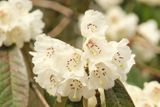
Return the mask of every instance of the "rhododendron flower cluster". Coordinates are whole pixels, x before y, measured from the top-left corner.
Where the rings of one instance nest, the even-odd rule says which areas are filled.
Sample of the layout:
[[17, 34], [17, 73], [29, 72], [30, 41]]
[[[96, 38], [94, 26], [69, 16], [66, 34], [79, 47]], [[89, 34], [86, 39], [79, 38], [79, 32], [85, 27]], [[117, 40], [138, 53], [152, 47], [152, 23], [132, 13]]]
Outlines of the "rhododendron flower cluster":
[[23, 46], [24, 42], [28, 42], [32, 39], [33, 39], [42, 32], [43, 26], [44, 28], [44, 24], [42, 21], [42, 12], [39, 10], [37, 10], [30, 12], [32, 8], [32, 2], [29, 0], [10, 0], [6, 1], [0, 1], [0, 47], [3, 45], [9, 46], [13, 44], [15, 44], [19, 47], [21, 48]]
[[47, 90], [51, 95], [56, 96], [68, 96], [71, 101], [80, 101], [81, 97], [88, 98], [95, 95], [95, 89], [102, 88], [106, 90], [111, 89], [114, 85], [114, 80], [119, 79], [122, 81], [126, 81], [126, 75], [134, 63], [134, 56], [130, 49], [127, 45], [129, 40], [123, 38], [120, 42], [110, 41], [106, 40], [104, 35], [107, 29], [107, 25], [104, 23], [104, 16], [100, 13], [98, 11], [88, 10], [83, 17], [81, 21], [81, 32], [85, 39], [83, 46], [83, 51], [75, 48], [64, 42], [54, 38], [49, 37], [44, 34], [37, 36], [34, 49], [35, 49], [35, 52], [30, 52], [33, 56], [34, 69], [34, 73], [36, 74], [35, 80], [39, 83], [39, 85]]

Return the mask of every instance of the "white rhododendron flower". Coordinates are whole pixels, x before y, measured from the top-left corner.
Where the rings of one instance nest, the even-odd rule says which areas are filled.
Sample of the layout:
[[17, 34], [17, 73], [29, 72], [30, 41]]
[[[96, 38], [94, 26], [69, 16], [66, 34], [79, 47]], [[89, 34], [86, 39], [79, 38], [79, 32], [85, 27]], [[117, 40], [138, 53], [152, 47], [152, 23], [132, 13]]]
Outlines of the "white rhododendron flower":
[[160, 89], [159, 91], [160, 87], [160, 84], [156, 81], [152, 81], [148, 83], [146, 83], [145, 82], [144, 87], [145, 88], [141, 89], [139, 87], [132, 85], [130, 85], [126, 83], [124, 84], [127, 90], [133, 101], [135, 105], [135, 107], [159, 107], [160, 97], [160, 91], [159, 93]]
[[[133, 47], [135, 50], [137, 56], [137, 60], [141, 60], [147, 62], [154, 58], [156, 56], [155, 51], [154, 49], [149, 46], [142, 46], [141, 43], [135, 42], [137, 43], [134, 43]], [[143, 53], [147, 53], [148, 54], [143, 54]]]
[[87, 38], [84, 44], [83, 43], [83, 48], [87, 57], [92, 61], [100, 62], [104, 61], [111, 60], [114, 54], [115, 52], [116, 54], [116, 48], [112, 48], [114, 47], [104, 39], [106, 38], [102, 38], [92, 37], [91, 38]]
[[106, 10], [121, 3], [122, 3], [123, 0], [94, 0], [105, 10]]
[[[36, 75], [35, 79], [40, 85], [42, 87], [48, 91], [51, 95], [56, 96], [68, 96], [71, 101], [79, 101], [82, 97], [87, 98], [91, 97], [95, 95], [95, 90], [101, 88], [107, 90], [114, 86], [114, 81], [117, 79], [125, 80], [127, 78], [123, 79], [129, 71], [131, 67], [134, 63], [134, 55], [131, 54], [131, 50], [127, 45], [128, 42], [125, 38], [118, 43], [113, 41], [107, 42], [104, 36], [100, 36], [98, 32], [105, 29], [97, 29], [100, 30], [96, 33], [92, 32], [92, 36], [87, 32], [85, 36], [86, 38], [82, 48], [84, 50], [77, 49], [64, 42], [60, 41], [60, 40], [49, 37], [44, 34], [42, 34], [36, 37], [35, 48], [34, 46], [35, 52], [29, 52], [33, 57], [32, 61], [34, 65], [33, 71]], [[83, 30], [86, 27], [82, 28]], [[42, 80], [45, 78], [45, 81]], [[103, 28], [103, 24], [101, 27]], [[83, 19], [82, 22], [83, 24]]]
[[108, 89], [112, 88], [114, 85], [114, 81], [116, 78], [115, 72], [116, 70], [115, 71], [116, 68], [110, 63], [109, 62], [104, 64], [104, 63], [101, 62], [94, 65], [90, 65], [89, 68], [90, 68], [89, 70], [89, 74], [88, 87], [91, 89], [95, 89], [102, 88], [107, 90]]
[[127, 84], [128, 83], [125, 83], [125, 87], [127, 90], [135, 105], [135, 107], [154, 107], [154, 104], [149, 100], [148, 96], [147, 96], [144, 94], [142, 89], [136, 86]]
[[10, 0], [6, 1], [0, 1], [0, 46], [4, 45], [9, 46], [13, 44], [15, 44], [19, 47], [21, 48], [23, 46], [24, 42], [29, 42], [30, 40], [36, 38], [34, 37], [38, 35], [41, 33], [44, 26], [44, 24], [42, 21], [42, 12], [39, 10], [38, 10], [31, 12], [30, 11], [32, 8], [32, 2], [29, 0]]
[[64, 53], [62, 52], [72, 50], [72, 47], [65, 43], [57, 39], [51, 39], [51, 37], [49, 37], [44, 34], [40, 35], [36, 38], [35, 46], [34, 48], [36, 52], [32, 52], [30, 53], [34, 56], [32, 60], [34, 64], [39, 64], [44, 63], [51, 64], [51, 66], [54, 64], [52, 63], [53, 61], [57, 56], [58, 55], [60, 54], [58, 53]]
[[[126, 89], [133, 101], [135, 105], [137, 105], [138, 104], [140, 99], [141, 99], [141, 96], [143, 96], [143, 92], [142, 89], [136, 86], [125, 83], [124, 84], [124, 85]], [[137, 107], [139, 106], [137, 106], [135, 106]]]
[[158, 28], [158, 26], [156, 22], [157, 21], [151, 20], [148, 21], [139, 25], [138, 29], [138, 33], [149, 41], [154, 45], [157, 45], [160, 39], [160, 32]]
[[85, 98], [88, 98], [94, 95], [95, 95], [95, 91], [93, 90], [89, 90], [87, 86], [85, 86], [87, 85], [82, 82], [84, 81], [80, 79], [82, 79], [84, 78], [79, 79], [77, 78], [70, 78], [62, 82], [61, 86], [59, 91], [62, 96], [67, 96], [71, 99], [70, 100], [74, 101], [81, 100], [82, 96]]
[[160, 101], [160, 83], [159, 83], [156, 81], [151, 81], [153, 82], [145, 83], [144, 86], [144, 92], [147, 96], [148, 94], [148, 98], [149, 97], [151, 101], [154, 101], [152, 102], [156, 105], [158, 105], [158, 104]]
[[133, 13], [127, 14], [119, 7], [114, 7], [110, 9], [109, 9], [107, 13], [106, 14], [106, 20], [109, 27], [108, 30], [107, 34], [107, 38], [114, 40], [119, 40], [123, 38], [123, 37], [127, 38], [128, 37], [134, 36], [134, 34], [135, 34], [138, 22], [138, 17], [134, 14]]
[[130, 48], [126, 45], [130, 42], [126, 39], [122, 39], [119, 43], [115, 42], [110, 43], [115, 47], [116, 47], [117, 51], [114, 55], [112, 59], [112, 63], [117, 67], [117, 72], [116, 72], [118, 76], [118, 78], [122, 80], [126, 80], [127, 75], [126, 77], [126, 75], [130, 70], [133, 65], [134, 64], [135, 64], [134, 58], [135, 56], [136, 55], [132, 54]]
[[153, 6], [159, 6], [160, 4], [160, 0], [136, 0], [145, 4], [147, 4]]
[[44, 68], [39, 70], [42, 70], [41, 73], [40, 73], [35, 77], [35, 81], [38, 82], [41, 87], [47, 89], [47, 91], [51, 94], [55, 96], [59, 93], [57, 92], [59, 87], [59, 83], [61, 82], [62, 78], [61, 78], [55, 74], [54, 75], [54, 70], [49, 68]]
[[103, 36], [101, 37], [105, 36], [108, 26], [107, 26], [104, 15], [101, 13], [97, 11], [91, 10], [87, 10], [89, 11], [86, 11], [84, 16], [82, 16], [82, 18], [80, 20], [80, 26], [82, 35], [85, 37], [101, 36]]
[[56, 70], [61, 74], [59, 75], [63, 75], [65, 79], [66, 78], [67, 78], [73, 75], [74, 76], [82, 76], [80, 77], [84, 76], [84, 72], [85, 60], [83, 57], [84, 57], [82, 52], [81, 51], [77, 49], [72, 49], [74, 50], [68, 51], [68, 50], [63, 53], [61, 53], [55, 58], [55, 62], [53, 66], [55, 66]]
[[24, 1], [20, 0], [7, 0], [10, 2], [10, 6], [14, 9], [19, 13], [23, 15], [29, 14], [28, 13], [32, 8], [32, 2], [29, 1], [31, 0], [22, 0]]

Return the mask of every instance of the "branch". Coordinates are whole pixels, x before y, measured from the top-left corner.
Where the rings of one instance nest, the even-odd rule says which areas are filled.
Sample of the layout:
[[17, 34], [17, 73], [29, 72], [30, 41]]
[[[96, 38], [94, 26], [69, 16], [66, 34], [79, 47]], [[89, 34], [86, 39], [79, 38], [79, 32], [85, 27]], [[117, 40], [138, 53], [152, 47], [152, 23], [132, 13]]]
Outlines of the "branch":
[[65, 17], [63, 18], [62, 18], [58, 25], [52, 29], [53, 30], [49, 32], [48, 35], [52, 36], [50, 37], [55, 37], [61, 33], [66, 27], [70, 22], [70, 19], [69, 19]]
[[98, 89], [95, 90], [96, 92], [95, 96], [97, 101], [96, 107], [101, 107], [101, 103], [100, 92], [99, 93]]
[[33, 88], [33, 90], [41, 101], [45, 107], [50, 107], [41, 93], [34, 82], [31, 80], [30, 84], [32, 90]]
[[154, 68], [144, 65], [140, 64], [136, 64], [137, 67], [143, 72], [147, 72], [156, 77], [160, 78], [160, 70]]
[[43, 0], [32, 0], [33, 4], [33, 5], [45, 8], [48, 8], [58, 12], [62, 14], [67, 17], [71, 17], [73, 15], [73, 11], [69, 8], [66, 7], [55, 1]]

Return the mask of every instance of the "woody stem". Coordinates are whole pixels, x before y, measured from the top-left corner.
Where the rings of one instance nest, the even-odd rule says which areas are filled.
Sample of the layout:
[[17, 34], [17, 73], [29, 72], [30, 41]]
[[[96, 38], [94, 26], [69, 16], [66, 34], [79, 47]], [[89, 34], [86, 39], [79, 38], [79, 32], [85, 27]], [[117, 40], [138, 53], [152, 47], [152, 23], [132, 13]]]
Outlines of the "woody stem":
[[101, 107], [101, 103], [100, 92], [99, 93], [98, 89], [95, 90], [96, 92], [95, 96], [97, 101], [96, 107]]

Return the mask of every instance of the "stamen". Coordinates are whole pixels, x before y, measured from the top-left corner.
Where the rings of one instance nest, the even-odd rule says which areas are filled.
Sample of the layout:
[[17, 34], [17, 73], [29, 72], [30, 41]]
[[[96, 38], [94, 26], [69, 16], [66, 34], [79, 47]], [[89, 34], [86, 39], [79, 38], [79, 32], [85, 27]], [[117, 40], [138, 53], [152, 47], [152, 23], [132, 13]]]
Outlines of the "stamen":
[[92, 32], [96, 32], [97, 30], [97, 26], [94, 24], [90, 23], [87, 25], [87, 29], [88, 29]]
[[82, 57], [78, 54], [76, 53], [75, 52], [67, 62], [66, 66], [69, 72], [73, 71], [74, 67], [75, 69], [80, 62], [81, 58]]
[[76, 99], [77, 97], [77, 91], [80, 92], [83, 87], [82, 88], [82, 84], [79, 80], [75, 79], [71, 81], [73, 82], [70, 83], [70, 88], [72, 91], [73, 92], [74, 92], [73, 98]]
[[97, 44], [93, 41], [91, 40], [90, 39], [86, 45], [93, 56], [95, 56], [101, 53], [101, 49], [97, 46], [99, 45], [95, 45]]
[[77, 89], [75, 89], [73, 97], [75, 100], [77, 97]]
[[51, 82], [54, 81], [54, 75], [52, 75], [51, 74], [50, 79]]
[[112, 59], [113, 63], [115, 63], [118, 67], [123, 68], [124, 66], [123, 61], [124, 63], [124, 57], [119, 53], [121, 52], [117, 52], [114, 56], [113, 61]]
[[101, 86], [103, 86], [103, 82], [100, 78], [99, 81], [99, 82]]

